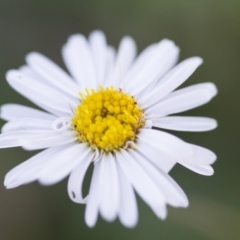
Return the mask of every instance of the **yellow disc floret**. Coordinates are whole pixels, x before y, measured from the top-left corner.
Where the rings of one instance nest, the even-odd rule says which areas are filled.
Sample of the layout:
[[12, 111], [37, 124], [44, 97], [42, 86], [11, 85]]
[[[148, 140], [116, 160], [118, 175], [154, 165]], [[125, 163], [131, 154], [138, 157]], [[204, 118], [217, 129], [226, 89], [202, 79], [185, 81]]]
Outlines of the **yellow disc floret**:
[[121, 89], [117, 90], [112, 87], [106, 88], [99, 87], [99, 91], [85, 89], [86, 94], [80, 93], [81, 102], [74, 112], [75, 114], [72, 120], [73, 125], [79, 136], [79, 140], [82, 142], [86, 142], [92, 147], [96, 147], [105, 151], [110, 151], [117, 150], [124, 147], [128, 141], [135, 141], [137, 131], [145, 125], [145, 121], [143, 111], [137, 104], [133, 97], [121, 91]]

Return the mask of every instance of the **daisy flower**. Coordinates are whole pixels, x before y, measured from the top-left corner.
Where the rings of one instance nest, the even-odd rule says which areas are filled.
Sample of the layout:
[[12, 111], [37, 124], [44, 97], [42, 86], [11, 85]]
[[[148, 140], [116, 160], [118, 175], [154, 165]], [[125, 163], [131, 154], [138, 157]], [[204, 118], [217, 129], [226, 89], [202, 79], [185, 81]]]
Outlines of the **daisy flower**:
[[[159, 218], [165, 219], [167, 214], [167, 204], [176, 207], [188, 207], [188, 198], [178, 185], [168, 174], [176, 162], [197, 173], [204, 175], [213, 175], [213, 170], [210, 165], [216, 160], [215, 154], [209, 150], [186, 142], [171, 134], [167, 133], [164, 129], [180, 131], [206, 131], [214, 129], [217, 125], [214, 119], [204, 117], [168, 116], [195, 108], [207, 103], [216, 95], [217, 91], [214, 83], [202, 83], [176, 90], [182, 83], [186, 81], [202, 62], [201, 57], [191, 57], [176, 65], [179, 53], [179, 49], [171, 40], [165, 39], [146, 48], [136, 58], [136, 44], [131, 37], [123, 37], [117, 51], [107, 44], [105, 36], [101, 31], [93, 31], [87, 40], [82, 34], [71, 35], [62, 49], [63, 60], [70, 74], [68, 74], [48, 58], [34, 51], [26, 56], [27, 64], [16, 70], [7, 71], [6, 78], [10, 86], [43, 110], [39, 110], [16, 104], [6, 104], [1, 107], [1, 118], [8, 121], [3, 127], [0, 137], [0, 148], [21, 147], [27, 150], [44, 150], [12, 169], [5, 177], [4, 185], [9, 189], [38, 180], [43, 185], [55, 184], [69, 175], [68, 184], [68, 194], [73, 202], [86, 204], [85, 219], [87, 225], [92, 228], [96, 223], [99, 212], [106, 221], [113, 221], [118, 217], [122, 224], [128, 227], [134, 227], [138, 219], [138, 210], [134, 191], [144, 200]], [[83, 181], [87, 170], [92, 163], [94, 167], [88, 195], [84, 197], [82, 193]]]

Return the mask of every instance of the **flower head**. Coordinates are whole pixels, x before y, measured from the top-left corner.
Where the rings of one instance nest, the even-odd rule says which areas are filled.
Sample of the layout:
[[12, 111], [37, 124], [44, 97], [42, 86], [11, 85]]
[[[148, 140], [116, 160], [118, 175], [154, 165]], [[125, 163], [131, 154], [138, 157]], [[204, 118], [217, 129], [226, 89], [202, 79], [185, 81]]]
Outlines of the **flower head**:
[[[136, 58], [136, 44], [131, 37], [124, 37], [121, 41], [118, 51], [107, 44], [105, 36], [101, 31], [95, 31], [90, 34], [88, 41], [83, 35], [78, 34], [70, 37], [62, 50], [63, 58], [70, 75], [50, 60], [39, 53], [30, 53], [26, 58], [27, 65], [17, 70], [10, 70], [6, 76], [8, 83], [18, 92], [40, 107], [43, 111], [15, 104], [6, 104], [1, 107], [1, 118], [9, 121], [3, 126], [0, 138], [0, 148], [15, 147], [20, 146], [27, 150], [45, 149], [19, 165], [6, 174], [4, 183], [7, 188], [13, 188], [36, 180], [45, 185], [55, 184], [69, 175], [68, 186], [69, 197], [75, 202], [86, 204], [85, 219], [88, 226], [94, 226], [99, 212], [106, 221], [113, 221], [118, 217], [124, 226], [133, 227], [137, 224], [138, 213], [134, 190], [150, 207], [159, 218], [164, 219], [167, 213], [166, 206], [188, 207], [188, 199], [178, 184], [167, 174], [177, 162], [193, 171], [203, 175], [213, 175], [213, 170], [210, 165], [216, 160], [215, 154], [209, 150], [186, 142], [162, 130], [167, 129], [181, 131], [207, 131], [215, 128], [217, 124], [215, 120], [204, 117], [190, 117], [168, 116], [195, 108], [208, 102], [218, 93], [213, 83], [203, 83], [176, 90], [196, 69], [202, 63], [202, 59], [198, 57], [189, 58], [175, 66], [178, 59], [179, 49], [172, 41], [165, 39], [148, 47]], [[82, 186], [86, 171], [92, 162], [94, 167], [88, 196], [82, 197]]]
[[118, 150], [125, 147], [126, 143], [130, 141], [132, 142], [136, 141], [136, 135], [139, 129], [145, 126], [145, 121], [142, 109], [137, 104], [133, 97], [125, 93], [120, 89], [116, 90], [112, 87], [104, 89], [100, 87], [100, 88], [97, 92], [93, 90], [91, 92], [86, 89], [86, 96], [80, 94], [81, 98], [81, 102], [75, 111], [75, 115], [72, 121], [73, 125], [79, 136], [79, 141], [88, 143], [91, 147], [96, 148], [104, 152]]

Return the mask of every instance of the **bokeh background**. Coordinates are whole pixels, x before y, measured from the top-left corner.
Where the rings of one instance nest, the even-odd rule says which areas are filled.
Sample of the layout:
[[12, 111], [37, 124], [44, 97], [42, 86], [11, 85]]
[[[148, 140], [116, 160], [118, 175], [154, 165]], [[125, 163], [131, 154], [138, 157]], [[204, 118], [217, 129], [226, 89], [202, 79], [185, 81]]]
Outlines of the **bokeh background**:
[[[207, 147], [217, 153], [218, 159], [214, 165], [215, 173], [212, 177], [198, 175], [178, 165], [170, 173], [185, 191], [191, 203], [188, 209], [176, 209], [169, 207], [168, 217], [166, 221], [158, 220], [147, 206], [138, 198], [140, 220], [136, 228], [130, 230], [125, 228], [117, 221], [113, 223], [107, 223], [100, 218], [95, 228], [91, 229], [87, 228], [84, 222], [84, 212], [85, 206], [72, 203], [68, 197], [66, 188], [67, 180], [50, 187], [42, 187], [37, 182], [11, 190], [6, 190], [1, 184], [0, 189], [0, 239], [7, 240], [42, 240], [109, 239], [114, 240], [129, 239], [202, 239], [224, 240], [240, 239], [240, 166], [239, 151], [240, 119], [240, 15], [240, 1], [234, 0], [217, 0], [213, 1], [205, 0], [141, 0], [137, 1], [125, 0], [118, 1], [112, 0], [0, 0], [0, 104], [12, 102], [33, 106], [30, 102], [13, 91], [7, 84], [5, 80], [5, 72], [9, 69], [18, 67], [24, 64], [24, 56], [31, 51], [38, 51], [46, 55], [63, 67], [60, 51], [61, 47], [70, 34], [80, 32], [86, 35], [94, 29], [101, 29], [106, 33], [109, 43], [117, 48], [120, 38], [124, 35], [131, 35], [137, 42], [139, 52], [148, 45], [163, 38], [171, 38], [181, 49], [181, 59], [196, 55], [203, 57], [204, 63], [183, 86], [208, 81], [214, 82], [219, 90], [219, 94], [211, 103], [186, 113], [185, 115], [208, 116], [218, 119], [219, 128], [211, 132], [199, 133], [175, 133], [184, 140]], [[31, 156], [34, 152], [26, 152], [19, 148], [0, 150], [0, 179], [3, 183], [5, 174], [13, 167]], [[0, 127], [5, 123], [0, 119]]]

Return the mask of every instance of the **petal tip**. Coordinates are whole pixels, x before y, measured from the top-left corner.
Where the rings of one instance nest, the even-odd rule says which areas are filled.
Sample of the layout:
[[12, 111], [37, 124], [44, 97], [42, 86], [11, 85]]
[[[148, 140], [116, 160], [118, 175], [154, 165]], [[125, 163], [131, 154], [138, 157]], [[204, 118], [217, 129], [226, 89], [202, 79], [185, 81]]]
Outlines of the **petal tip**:
[[196, 56], [192, 57], [188, 60], [191, 60], [196, 66], [197, 64], [197, 67], [201, 65], [202, 64], [204, 60], [200, 57], [199, 56]]
[[38, 52], [33, 51], [33, 52], [28, 53], [25, 57], [25, 59], [27, 63], [33, 59], [33, 58], [41, 56], [41, 55], [43, 55]]
[[97, 30], [92, 30], [94, 31], [90, 32], [89, 37], [89, 39], [96, 37], [98, 37], [105, 38], [105, 35], [103, 31], [99, 29], [95, 29]]
[[12, 69], [7, 71], [5, 76], [7, 80], [8, 81], [12, 81], [10, 80], [14, 77], [13, 76], [19, 71], [15, 69]]

